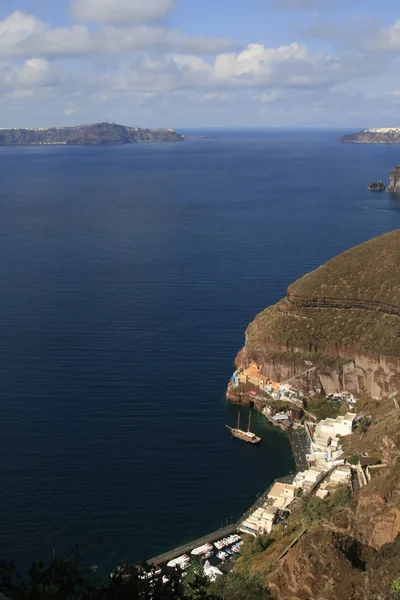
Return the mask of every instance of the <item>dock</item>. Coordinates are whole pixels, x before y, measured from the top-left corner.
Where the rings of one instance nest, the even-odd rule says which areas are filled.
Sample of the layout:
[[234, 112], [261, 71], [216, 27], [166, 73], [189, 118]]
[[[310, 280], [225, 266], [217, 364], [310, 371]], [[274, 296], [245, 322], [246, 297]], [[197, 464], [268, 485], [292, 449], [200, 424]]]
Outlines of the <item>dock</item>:
[[273, 482], [264, 493], [260, 495], [249, 509], [242, 515], [238, 521], [227, 526], [214, 531], [199, 538], [186, 543], [180, 546], [147, 560], [148, 565], [152, 565], [163, 566], [171, 560], [183, 554], [190, 554], [191, 550], [207, 543], [212, 543], [220, 539], [228, 536], [239, 531], [240, 525], [255, 511], [265, 502], [271, 489], [277, 480], [283, 483], [292, 483], [294, 475], [289, 475], [278, 479]]
[[212, 543], [220, 539], [228, 536], [236, 532], [237, 528], [237, 522], [224, 528], [215, 531], [195, 540], [189, 542], [176, 548], [152, 558], [147, 561], [149, 565], [156, 565], [160, 566], [181, 555], [184, 554], [190, 553], [192, 549], [206, 544], [207, 542]]

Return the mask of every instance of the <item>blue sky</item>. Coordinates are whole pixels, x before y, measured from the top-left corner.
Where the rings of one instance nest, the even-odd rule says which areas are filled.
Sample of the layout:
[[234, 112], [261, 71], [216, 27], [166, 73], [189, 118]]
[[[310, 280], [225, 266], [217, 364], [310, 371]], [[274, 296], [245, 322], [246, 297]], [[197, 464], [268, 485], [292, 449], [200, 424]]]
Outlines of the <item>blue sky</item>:
[[400, 101], [400, 5], [391, 0], [255, 0], [81, 0], [2, 0], [0, 10], [0, 127], [40, 127], [108, 120], [139, 126], [204, 127], [221, 126], [342, 127], [399, 126]]

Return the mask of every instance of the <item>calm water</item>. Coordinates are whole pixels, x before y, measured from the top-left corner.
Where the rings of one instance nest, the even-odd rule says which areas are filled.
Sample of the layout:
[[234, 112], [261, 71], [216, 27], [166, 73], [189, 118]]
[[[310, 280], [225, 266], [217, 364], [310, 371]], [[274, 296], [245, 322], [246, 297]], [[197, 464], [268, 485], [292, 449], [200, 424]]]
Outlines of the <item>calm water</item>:
[[0, 150], [0, 332], [0, 511], [0, 556], [22, 561], [49, 556], [54, 541], [63, 546], [102, 537], [105, 543], [94, 550], [93, 561], [103, 565], [150, 556], [225, 524], [226, 520], [240, 515], [274, 479], [294, 468], [286, 438], [254, 415], [254, 429], [272, 444], [254, 448], [231, 439], [224, 425], [236, 422], [237, 408], [226, 405], [224, 393], [236, 353], [243, 344], [245, 327], [259, 310], [281, 298], [290, 282], [347, 247], [400, 226], [400, 205], [388, 195], [367, 193], [364, 186], [372, 180], [387, 179], [391, 169], [400, 159], [398, 147], [331, 144], [338, 132], [250, 131], [218, 133], [219, 139], [190, 140], [183, 144], [94, 148], [29, 148]]

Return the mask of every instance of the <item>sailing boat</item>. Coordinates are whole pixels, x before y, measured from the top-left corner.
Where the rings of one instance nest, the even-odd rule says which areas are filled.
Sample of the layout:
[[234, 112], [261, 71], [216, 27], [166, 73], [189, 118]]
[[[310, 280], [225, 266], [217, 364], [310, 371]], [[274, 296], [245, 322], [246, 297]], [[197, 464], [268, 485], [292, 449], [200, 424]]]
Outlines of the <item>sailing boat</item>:
[[244, 431], [240, 429], [240, 410], [238, 416], [238, 423], [237, 428], [232, 428], [226, 425], [227, 428], [231, 430], [232, 436], [242, 440], [249, 443], [256, 444], [260, 442], [262, 439], [250, 431], [251, 419], [251, 410], [249, 410], [248, 430]]

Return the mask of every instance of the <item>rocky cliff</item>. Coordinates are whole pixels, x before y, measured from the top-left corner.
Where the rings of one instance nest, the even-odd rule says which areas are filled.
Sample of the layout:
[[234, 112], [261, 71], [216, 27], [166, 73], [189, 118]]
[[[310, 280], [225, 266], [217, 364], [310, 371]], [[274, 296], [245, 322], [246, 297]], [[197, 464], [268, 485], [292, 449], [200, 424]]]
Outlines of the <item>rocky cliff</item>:
[[284, 526], [278, 525], [269, 535], [257, 540], [250, 555], [243, 553], [238, 566], [242, 565], [267, 586], [275, 600], [388, 600], [400, 597], [390, 595], [394, 580], [400, 584], [400, 328], [400, 230], [395, 230], [350, 249], [290, 285], [284, 299], [260, 313], [248, 327], [245, 346], [237, 355], [236, 362], [238, 367], [255, 362], [269, 379], [280, 382], [290, 379], [290, 386], [306, 391], [317, 384], [326, 393], [348, 390], [360, 398], [356, 412], [366, 415], [370, 424], [366, 430], [357, 430], [342, 440], [345, 458], [351, 457], [352, 464], [364, 456], [374, 457], [382, 462], [371, 475], [368, 483], [362, 487], [354, 473], [352, 493], [338, 500], [319, 500], [313, 496], [310, 512], [306, 513], [307, 500], [297, 499], [291, 507], [291, 513]]
[[400, 165], [397, 165], [392, 171], [390, 177], [390, 183], [388, 187], [388, 191], [394, 193], [400, 193]]
[[48, 145], [97, 145], [143, 143], [160, 142], [174, 142], [183, 141], [184, 137], [171, 129], [144, 129], [105, 122], [82, 126], [41, 129], [0, 129], [0, 146]]
[[372, 128], [345, 135], [337, 139], [337, 143], [369, 143], [392, 144], [400, 144], [400, 128]]
[[400, 574], [400, 472], [399, 468], [400, 448], [400, 412], [393, 402], [388, 400], [378, 403], [372, 400], [363, 402], [361, 409], [371, 416], [372, 424], [366, 433], [354, 432], [345, 444], [346, 456], [360, 455], [364, 452], [381, 457], [382, 464], [365, 487], [355, 490], [346, 503], [332, 508], [320, 521], [316, 520], [286, 555], [282, 556], [282, 548], [287, 547], [296, 531], [304, 527], [299, 505], [293, 509], [285, 531], [276, 533], [274, 540], [263, 542], [267, 549], [252, 558], [250, 564], [251, 573], [262, 579], [269, 588], [275, 600], [386, 600], [399, 597], [390, 595], [391, 584]]
[[313, 385], [319, 385], [327, 394], [346, 390], [353, 393], [358, 397], [366, 396], [379, 399], [397, 391], [400, 381], [400, 265], [400, 230], [396, 230], [349, 250], [289, 286], [286, 297], [279, 302], [260, 313], [247, 329], [245, 346], [236, 359], [237, 366], [247, 366], [253, 361], [261, 366], [261, 373], [275, 381], [281, 382], [291, 379], [291, 385], [306, 392]]

